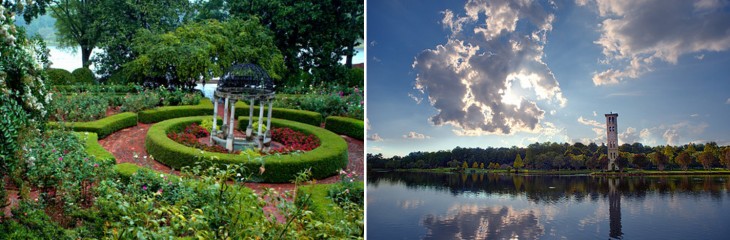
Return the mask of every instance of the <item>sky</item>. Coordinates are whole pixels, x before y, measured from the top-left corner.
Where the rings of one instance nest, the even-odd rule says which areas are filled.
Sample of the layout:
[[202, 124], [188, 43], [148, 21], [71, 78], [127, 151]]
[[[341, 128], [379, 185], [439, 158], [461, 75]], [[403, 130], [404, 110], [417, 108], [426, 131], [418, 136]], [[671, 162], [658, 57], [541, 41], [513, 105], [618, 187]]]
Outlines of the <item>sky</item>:
[[506, 0], [434, 1], [406, 0], [369, 0], [367, 8], [366, 28], [367, 88], [367, 152], [386, 156], [403, 155], [417, 151], [449, 150], [458, 147], [523, 147], [535, 142], [604, 143], [606, 138], [604, 113], [618, 113], [619, 144], [639, 142], [645, 145], [680, 145], [713, 141], [721, 145], [730, 145], [730, 0], [652, 0], [634, 1], [600, 0], [510, 1]]

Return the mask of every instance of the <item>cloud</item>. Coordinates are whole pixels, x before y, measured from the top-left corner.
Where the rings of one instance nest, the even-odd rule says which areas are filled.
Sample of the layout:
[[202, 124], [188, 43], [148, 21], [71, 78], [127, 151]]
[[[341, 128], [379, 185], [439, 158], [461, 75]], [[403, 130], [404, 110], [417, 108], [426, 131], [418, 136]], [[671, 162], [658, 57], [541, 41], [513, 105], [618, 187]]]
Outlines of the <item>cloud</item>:
[[704, 54], [699, 54], [701, 55], [696, 55], [695, 58], [699, 60], [703, 60], [705, 56]]
[[628, 127], [624, 132], [618, 134], [619, 142], [619, 144], [623, 144], [627, 143], [628, 144], [632, 144], [639, 141], [640, 137], [640, 133], [636, 131], [638, 130], [637, 129], [632, 127]]
[[377, 45], [379, 43], [376, 41], [371, 41], [370, 44], [371, 47], [373, 47]]
[[581, 116], [576, 120], [580, 123], [584, 125], [591, 126], [598, 128], [602, 128], [601, 129], [605, 127], [605, 125], [595, 120], [590, 119], [586, 119]]
[[690, 117], [697, 117], [700, 115], [696, 113], [693, 114], [691, 114]]
[[677, 145], [679, 137], [679, 134], [678, 134], [676, 129], [667, 129], [662, 136], [668, 145]]
[[375, 133], [367, 137], [367, 140], [375, 142], [379, 142], [384, 140], [378, 135], [380, 134]]
[[382, 62], [382, 60], [374, 56], [373, 56], [372, 60], [375, 62]]
[[592, 112], [594, 117], [598, 116], [597, 115], [597, 112], [595, 111]]
[[405, 139], [430, 139], [430, 136], [427, 136], [423, 134], [419, 133], [417, 133], [412, 131], [407, 134], [402, 136]]
[[538, 106], [538, 102], [565, 106], [567, 101], [563, 96], [558, 82], [550, 69], [542, 60], [547, 33], [551, 31], [554, 14], [547, 12], [553, 8], [544, 6], [539, 2], [524, 1], [520, 2], [501, 0], [497, 1], [471, 0], [464, 7], [465, 15], [461, 16], [448, 9], [442, 12], [444, 17], [441, 23], [450, 33], [445, 43], [423, 51], [417, 55], [412, 66], [417, 74], [415, 83], [415, 87], [438, 112], [428, 120], [436, 126], [451, 125], [457, 128], [456, 131], [471, 135], [494, 134], [509, 134], [534, 131], [544, 117], [545, 111]]
[[730, 98], [728, 98], [725, 103], [726, 104], [730, 104]]
[[[594, 74], [592, 82], [596, 85], [616, 84], [630, 78], [634, 79], [647, 72], [652, 71], [652, 64], [657, 61], [661, 61], [676, 64], [680, 56], [705, 52], [716, 52], [730, 49], [730, 15], [726, 10], [729, 5], [728, 1], [703, 0], [699, 1], [673, 0], [655, 0], [635, 1], [613, 0], [596, 0], [596, 6], [602, 21], [599, 25], [601, 36], [595, 43], [603, 48], [604, 62], [610, 64], [609, 69]], [[584, 1], [577, 1], [578, 5], [586, 5]]]
[[419, 104], [423, 101], [423, 97], [419, 97], [412, 93], [408, 93], [408, 96], [412, 99], [418, 104]]

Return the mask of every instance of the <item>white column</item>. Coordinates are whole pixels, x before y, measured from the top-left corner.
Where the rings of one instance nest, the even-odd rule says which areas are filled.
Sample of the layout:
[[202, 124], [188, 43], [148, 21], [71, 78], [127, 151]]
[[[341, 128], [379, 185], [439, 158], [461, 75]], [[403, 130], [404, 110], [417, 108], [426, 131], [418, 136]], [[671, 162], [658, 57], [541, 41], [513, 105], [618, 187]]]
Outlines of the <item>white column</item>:
[[270, 101], [269, 104], [267, 120], [267, 126], [266, 124], [267, 129], [265, 134], [264, 135], [264, 142], [265, 144], [269, 142], [271, 137], [271, 121], [272, 115], [273, 101]]
[[233, 133], [234, 129], [235, 113], [235, 101], [236, 100], [232, 101], [231, 112], [229, 118], [230, 119], [229, 128], [228, 134], [229, 136], [227, 140], [226, 148], [230, 151], [233, 151], [233, 145], [234, 137]]
[[250, 101], [251, 101], [249, 105], [249, 118], [248, 125], [246, 131], [246, 137], [249, 138], [251, 137], [253, 129], [252, 130], [253, 116], [254, 106], [255, 102], [255, 98], [251, 98]]
[[228, 96], [226, 96], [224, 104], [224, 113], [222, 125], [222, 130], [225, 134], [225, 129], [227, 128], [228, 118], [229, 100]]
[[258, 122], [258, 126], [257, 137], [260, 141], [259, 142], [259, 147], [262, 147], [263, 141], [262, 129], [263, 125], [263, 114], [264, 108], [263, 101], [260, 101], [260, 108]]
[[217, 126], [217, 112], [218, 102], [218, 98], [214, 96], [214, 110], [213, 117], [212, 128], [210, 132], [210, 140], [209, 144], [213, 144], [213, 135], [215, 134]]
[[270, 131], [271, 129], [271, 123], [272, 113], [273, 101], [270, 101], [269, 104], [268, 108], [267, 125], [267, 131]]

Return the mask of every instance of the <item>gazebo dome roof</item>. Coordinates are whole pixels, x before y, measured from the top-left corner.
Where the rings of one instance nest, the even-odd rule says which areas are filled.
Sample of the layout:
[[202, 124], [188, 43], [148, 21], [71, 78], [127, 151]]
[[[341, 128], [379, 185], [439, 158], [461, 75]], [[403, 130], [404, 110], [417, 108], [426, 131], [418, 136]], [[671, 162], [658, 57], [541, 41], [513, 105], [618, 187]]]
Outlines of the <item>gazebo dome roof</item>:
[[256, 64], [249, 63], [247, 64], [240, 64], [234, 65], [227, 69], [220, 79], [214, 95], [222, 97], [245, 98], [250, 98], [273, 97], [275, 84], [266, 71]]

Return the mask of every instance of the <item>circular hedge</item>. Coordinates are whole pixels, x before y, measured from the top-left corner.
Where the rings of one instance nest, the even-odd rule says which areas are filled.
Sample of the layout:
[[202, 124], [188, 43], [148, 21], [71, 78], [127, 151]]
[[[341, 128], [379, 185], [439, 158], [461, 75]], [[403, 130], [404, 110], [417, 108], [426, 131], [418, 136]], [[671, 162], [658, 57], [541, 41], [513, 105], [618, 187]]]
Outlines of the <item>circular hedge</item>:
[[[280, 155], [270, 155], [263, 157], [265, 172], [261, 175], [258, 170], [261, 165], [261, 160], [242, 155], [210, 152], [183, 145], [168, 138], [167, 133], [180, 130], [192, 123], [199, 123], [211, 116], [195, 116], [166, 120], [153, 125], [147, 133], [145, 145], [147, 152], [160, 162], [175, 169], [180, 169], [185, 166], [194, 166], [203, 159], [208, 160], [201, 163], [243, 164], [252, 174], [252, 179], [259, 179], [264, 182], [290, 182], [296, 174], [310, 168], [314, 179], [319, 179], [335, 175], [339, 170], [347, 167], [348, 159], [347, 144], [340, 136], [325, 129], [298, 122], [273, 118], [271, 124], [276, 127], [285, 127], [308, 134], [312, 134], [320, 139], [320, 146], [311, 151], [299, 154], [295, 153]], [[239, 117], [239, 122], [248, 122], [248, 117]]]

